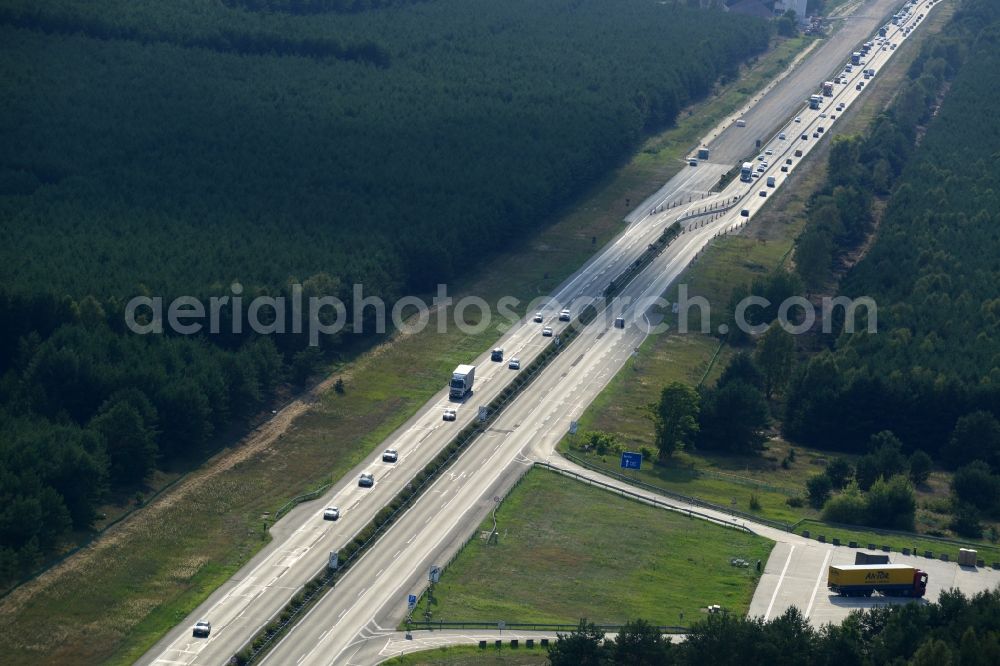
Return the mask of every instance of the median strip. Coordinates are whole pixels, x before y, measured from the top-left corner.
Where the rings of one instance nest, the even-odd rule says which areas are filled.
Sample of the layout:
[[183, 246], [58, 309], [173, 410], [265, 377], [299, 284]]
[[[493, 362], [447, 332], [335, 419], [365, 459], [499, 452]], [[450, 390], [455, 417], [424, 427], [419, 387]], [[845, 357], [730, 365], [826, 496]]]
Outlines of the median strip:
[[[233, 657], [234, 663], [244, 666], [260, 659], [315, 605], [360, 558], [454, 461], [479, 435], [483, 434], [502, 412], [540, 373], [549, 363], [579, 335], [579, 331], [596, 319], [600, 311], [592, 304], [586, 306], [572, 323], [553, 341], [487, 405], [485, 419], [467, 426], [429, 463], [383, 508], [337, 552], [337, 569], [327, 567], [319, 572], [278, 612]], [[615, 295], [637, 274], [667, 247], [680, 234], [680, 226], [675, 222], [631, 265], [611, 282], [605, 292], [606, 298]]]

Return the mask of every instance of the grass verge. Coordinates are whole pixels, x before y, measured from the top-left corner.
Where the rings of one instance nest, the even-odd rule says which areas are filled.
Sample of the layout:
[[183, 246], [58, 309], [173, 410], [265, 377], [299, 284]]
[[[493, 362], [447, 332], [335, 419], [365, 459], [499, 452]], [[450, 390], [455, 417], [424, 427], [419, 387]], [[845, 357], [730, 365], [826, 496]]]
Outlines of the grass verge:
[[868, 531], [863, 528], [856, 529], [828, 524], [818, 520], [805, 520], [795, 527], [794, 533], [801, 535], [807, 530], [811, 539], [823, 535], [828, 543], [835, 538], [840, 540], [841, 545], [847, 545], [853, 541], [866, 548], [873, 543], [880, 549], [884, 546], [889, 546], [893, 552], [900, 553], [904, 548], [908, 548], [922, 556], [928, 551], [932, 552], [934, 558], [939, 558], [943, 554], [947, 554], [952, 562], [957, 561], [960, 547], [976, 549], [979, 559], [983, 559], [987, 567], [1000, 562], [1000, 549], [997, 545], [978, 542], [966, 542], [961, 545], [928, 538], [917, 534], [896, 534]]
[[422, 651], [384, 661], [384, 666], [532, 666], [548, 664], [547, 651], [537, 647], [530, 650], [523, 648], [512, 649], [506, 646], [500, 652], [492, 646], [484, 650], [476, 646], [455, 646]]
[[[476, 537], [444, 571], [434, 590], [421, 598], [413, 618], [449, 621], [482, 621], [576, 623], [581, 616], [599, 624], [619, 624], [638, 617], [660, 625], [684, 625], [700, 617], [706, 605], [717, 604], [741, 615], [747, 611], [759, 576], [755, 568], [732, 567], [730, 558], [765, 561], [774, 543], [763, 538], [641, 504], [541, 469], [531, 470], [497, 510], [499, 542], [489, 544]], [[492, 529], [492, 519], [485, 520], [480, 531]]]
[[[346, 393], [325, 392], [306, 413], [261, 450], [244, 455], [239, 444], [224, 450], [172, 489], [63, 563], [14, 591], [0, 602], [0, 648], [9, 664], [59, 663], [63, 664], [132, 663], [242, 566], [269, 538], [265, 530], [266, 515], [303, 491], [344, 475], [438, 390], [453, 367], [489, 347], [502, 330], [492, 326], [477, 335], [464, 335], [451, 325], [447, 334], [435, 333], [436, 314], [423, 334], [399, 337], [330, 371], [345, 378]], [[651, 138], [641, 153], [603, 180], [572, 210], [533, 237], [517, 245], [517, 251], [500, 256], [449, 289], [453, 296], [476, 294], [493, 303], [502, 293], [526, 300], [549, 292], [621, 230], [621, 219], [630, 207], [658, 188], [683, 166], [679, 159], [698, 138], [699, 127], [711, 127], [785, 66], [804, 41], [781, 41], [737, 82], [719, 91], [719, 97], [690, 109], [677, 127]]]

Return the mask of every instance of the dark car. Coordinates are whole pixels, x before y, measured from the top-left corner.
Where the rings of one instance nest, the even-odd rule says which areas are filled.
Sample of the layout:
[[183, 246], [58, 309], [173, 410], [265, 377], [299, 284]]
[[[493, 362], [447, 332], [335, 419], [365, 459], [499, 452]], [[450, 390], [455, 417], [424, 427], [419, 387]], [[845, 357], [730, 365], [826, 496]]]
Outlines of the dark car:
[[211, 626], [210, 622], [202, 620], [196, 623], [193, 629], [193, 637], [203, 637], [207, 638], [210, 634], [211, 630]]
[[362, 473], [359, 478], [359, 483], [357, 484], [361, 487], [373, 487], [374, 483], [374, 475], [370, 473]]
[[503, 360], [503, 348], [494, 348], [491, 353], [491, 361], [495, 361], [498, 362]]

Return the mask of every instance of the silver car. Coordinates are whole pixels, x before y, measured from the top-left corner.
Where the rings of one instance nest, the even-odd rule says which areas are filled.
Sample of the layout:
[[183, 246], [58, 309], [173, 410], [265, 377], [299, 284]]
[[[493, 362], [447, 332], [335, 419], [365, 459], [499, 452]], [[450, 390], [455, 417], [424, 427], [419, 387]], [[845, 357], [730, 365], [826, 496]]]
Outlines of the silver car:
[[545, 326], [542, 331], [542, 335], [545, 337], [552, 337], [553, 335], [553, 330], [551, 327]]
[[382, 455], [382, 462], [395, 463], [398, 461], [398, 452], [393, 449], [386, 449]]
[[508, 364], [508, 368], [514, 370], [520, 370], [520, 362], [519, 358], [515, 357], [510, 360]]
[[339, 519], [340, 515], [340, 511], [338, 507], [329, 507], [324, 510], [323, 515], [323, 519], [330, 521], [335, 521]]

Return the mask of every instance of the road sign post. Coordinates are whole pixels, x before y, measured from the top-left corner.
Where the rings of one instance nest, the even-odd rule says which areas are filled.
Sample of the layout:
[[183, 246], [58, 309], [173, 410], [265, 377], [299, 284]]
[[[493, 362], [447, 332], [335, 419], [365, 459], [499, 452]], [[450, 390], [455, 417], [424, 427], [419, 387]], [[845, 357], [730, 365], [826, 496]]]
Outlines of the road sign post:
[[622, 469], [630, 469], [637, 470], [641, 469], [642, 455], [641, 453], [631, 452], [623, 452], [621, 455], [621, 461], [620, 465]]
[[415, 607], [417, 602], [417, 596], [413, 594], [409, 594], [407, 601], [408, 610], [412, 611]]
[[441, 571], [441, 567], [437, 565], [432, 565], [429, 569], [428, 579], [430, 583], [435, 583], [439, 582]]
[[633, 452], [623, 452], [621, 455], [621, 461], [620, 465], [623, 470], [629, 469], [634, 470], [634, 478], [637, 478], [638, 472], [641, 468], [642, 454]]

